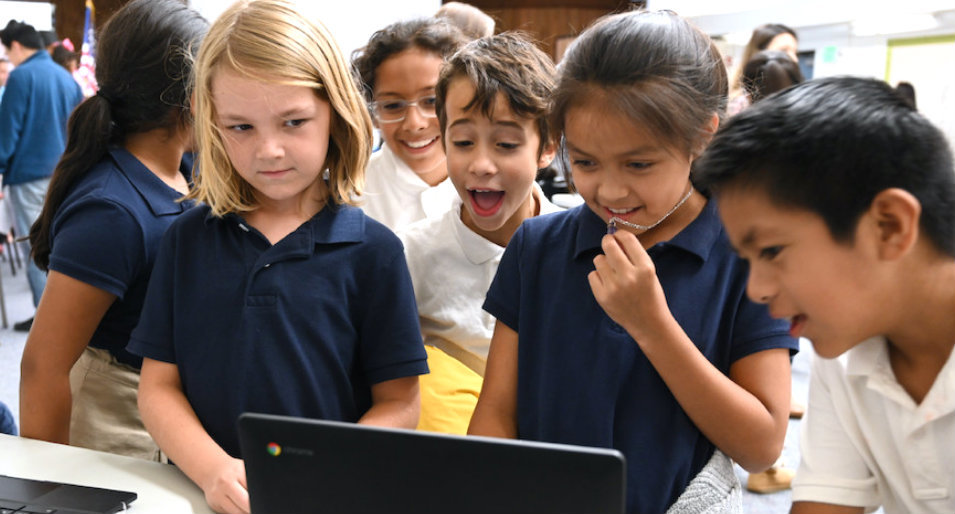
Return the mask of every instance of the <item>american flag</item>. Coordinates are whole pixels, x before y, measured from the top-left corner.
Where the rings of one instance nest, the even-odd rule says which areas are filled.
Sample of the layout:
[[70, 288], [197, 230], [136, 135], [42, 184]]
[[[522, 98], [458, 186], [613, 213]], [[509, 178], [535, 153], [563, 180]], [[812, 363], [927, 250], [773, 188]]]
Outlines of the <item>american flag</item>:
[[85, 0], [85, 20], [80, 60], [80, 64], [74, 75], [74, 76], [81, 86], [85, 97], [93, 96], [97, 92], [98, 88], [95, 76], [95, 28], [94, 24], [95, 16], [95, 8], [92, 0]]

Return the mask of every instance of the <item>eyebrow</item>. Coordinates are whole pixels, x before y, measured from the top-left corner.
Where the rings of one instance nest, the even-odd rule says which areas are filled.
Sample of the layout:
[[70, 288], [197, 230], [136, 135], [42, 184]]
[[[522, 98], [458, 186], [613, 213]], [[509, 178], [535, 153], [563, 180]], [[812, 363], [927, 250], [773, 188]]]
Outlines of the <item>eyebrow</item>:
[[[619, 153], [618, 156], [627, 156], [640, 155], [660, 151], [660, 147], [651, 145], [644, 145]], [[566, 143], [568, 151], [571, 151], [587, 155], [591, 155], [592, 154], [577, 147], [568, 141]]]
[[[521, 130], [522, 126], [518, 122], [510, 120], [497, 120], [492, 122], [493, 127], [510, 128]], [[457, 126], [474, 124], [475, 123], [473, 119], [469, 117], [460, 118], [449, 124], [447, 128], [450, 129]]]
[[[433, 95], [435, 93], [436, 85], [419, 89], [419, 90], [412, 95], [415, 95], [415, 99], [425, 96]], [[388, 91], [379, 91], [372, 94], [377, 99], [378, 97], [385, 96], [396, 97], [404, 100], [406, 96], [396, 92]]]
[[[302, 106], [293, 106], [278, 114], [278, 117], [285, 119], [300, 115], [310, 115], [311, 106], [300, 105]], [[223, 113], [219, 113], [220, 120], [235, 121], [244, 121], [248, 118], [240, 114], [225, 112]]]
[[738, 249], [735, 245], [732, 245], [737, 252], [741, 249], [744, 249], [753, 247], [758, 236], [758, 229], [755, 227], [750, 227], [741, 239]]

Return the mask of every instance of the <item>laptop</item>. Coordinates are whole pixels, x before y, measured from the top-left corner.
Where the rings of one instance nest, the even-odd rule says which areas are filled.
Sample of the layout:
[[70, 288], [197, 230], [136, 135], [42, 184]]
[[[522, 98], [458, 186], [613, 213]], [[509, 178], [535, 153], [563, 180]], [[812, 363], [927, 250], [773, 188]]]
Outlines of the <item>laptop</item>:
[[31, 513], [82, 514], [111, 514], [124, 511], [137, 497], [137, 493], [29, 479], [0, 475], [0, 512], [23, 514]]
[[403, 514], [407, 513], [490, 514], [623, 514], [625, 507], [625, 464], [623, 455], [617, 450], [470, 436], [461, 436], [376, 427], [338, 422], [246, 413], [237, 422], [253, 514]]

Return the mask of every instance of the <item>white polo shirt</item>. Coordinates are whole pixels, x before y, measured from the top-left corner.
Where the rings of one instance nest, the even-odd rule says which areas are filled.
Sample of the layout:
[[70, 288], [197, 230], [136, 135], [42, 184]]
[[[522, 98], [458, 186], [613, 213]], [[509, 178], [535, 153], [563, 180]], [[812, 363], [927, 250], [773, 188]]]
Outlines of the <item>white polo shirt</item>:
[[447, 179], [432, 187], [418, 176], [412, 169], [392, 152], [387, 145], [382, 145], [381, 149], [370, 158], [365, 175], [366, 187], [361, 199], [361, 207], [366, 214], [395, 231], [418, 220], [439, 217], [451, 209], [452, 203], [458, 196], [452, 183]]
[[[405, 246], [405, 251], [414, 289], [425, 343], [439, 348], [483, 376], [495, 319], [481, 308], [505, 249], [472, 231], [460, 219], [462, 201], [456, 194], [452, 209], [439, 218], [430, 218], [408, 226], [398, 234]], [[539, 187], [535, 184], [534, 193], [540, 202], [539, 215], [563, 210], [546, 199]]]
[[802, 422], [801, 461], [793, 483], [793, 501], [810, 501], [875, 509], [881, 505], [886, 513], [955, 513], [955, 357], [950, 355], [924, 400], [918, 406], [896, 380], [890, 365], [887, 343], [883, 337], [877, 337], [861, 343], [837, 359], [815, 358], [811, 371], [808, 410]]

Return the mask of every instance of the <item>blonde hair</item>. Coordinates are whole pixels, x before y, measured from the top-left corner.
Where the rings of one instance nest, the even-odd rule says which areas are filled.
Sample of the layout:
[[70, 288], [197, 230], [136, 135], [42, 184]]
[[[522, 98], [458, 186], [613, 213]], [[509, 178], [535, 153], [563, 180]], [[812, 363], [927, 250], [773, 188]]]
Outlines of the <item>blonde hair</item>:
[[320, 98], [329, 102], [332, 110], [328, 150], [325, 163], [328, 171], [328, 200], [335, 204], [354, 204], [364, 185], [364, 172], [372, 148], [372, 122], [349, 65], [329, 31], [318, 20], [309, 20], [297, 10], [294, 4], [285, 0], [240, 0], [227, 9], [213, 24], [199, 51], [195, 68], [195, 129], [198, 148], [198, 171], [191, 197], [210, 206], [213, 215], [251, 211], [257, 206], [252, 187], [238, 175], [225, 149], [222, 132], [217, 125], [212, 86], [215, 73], [225, 67], [240, 74], [271, 83], [312, 88]]

